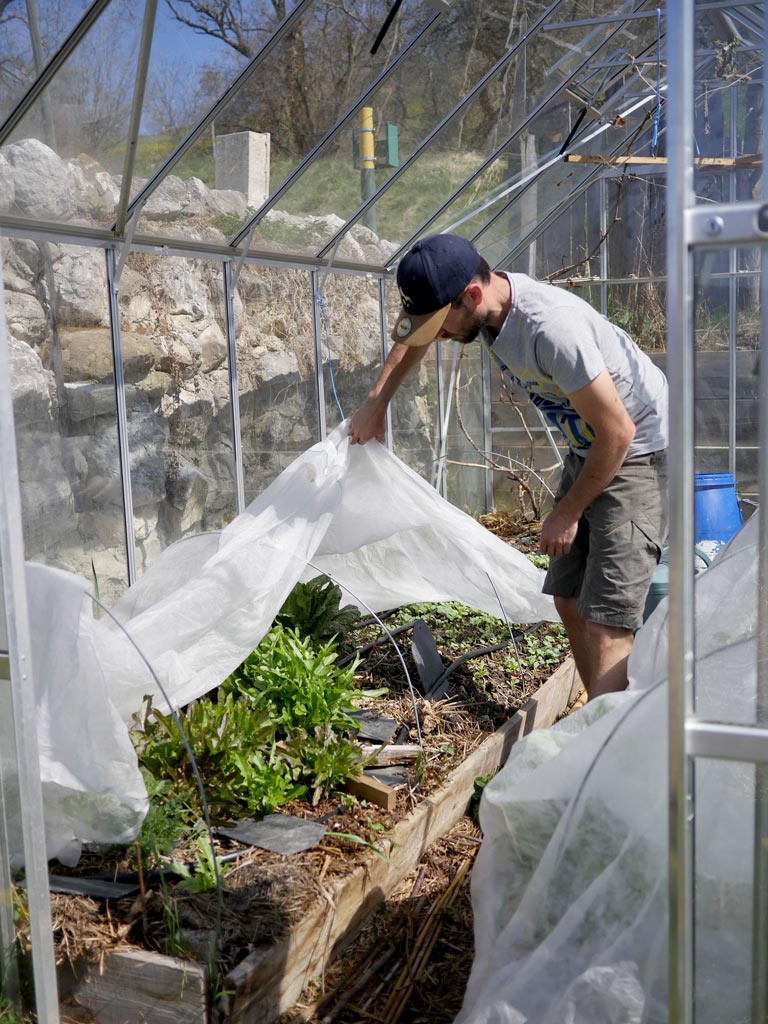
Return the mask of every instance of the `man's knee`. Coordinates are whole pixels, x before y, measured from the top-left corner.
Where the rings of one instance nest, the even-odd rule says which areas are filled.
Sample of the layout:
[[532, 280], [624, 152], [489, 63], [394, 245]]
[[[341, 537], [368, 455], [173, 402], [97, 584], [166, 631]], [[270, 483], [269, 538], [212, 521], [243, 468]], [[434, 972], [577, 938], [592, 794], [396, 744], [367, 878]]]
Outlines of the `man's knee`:
[[554, 601], [555, 607], [561, 619], [566, 627], [570, 624], [577, 624], [583, 621], [578, 612], [578, 599], [574, 597], [565, 597], [555, 596]]
[[633, 640], [633, 631], [627, 628], [608, 625], [590, 620], [585, 620], [585, 627], [591, 642], [596, 643], [624, 642]]

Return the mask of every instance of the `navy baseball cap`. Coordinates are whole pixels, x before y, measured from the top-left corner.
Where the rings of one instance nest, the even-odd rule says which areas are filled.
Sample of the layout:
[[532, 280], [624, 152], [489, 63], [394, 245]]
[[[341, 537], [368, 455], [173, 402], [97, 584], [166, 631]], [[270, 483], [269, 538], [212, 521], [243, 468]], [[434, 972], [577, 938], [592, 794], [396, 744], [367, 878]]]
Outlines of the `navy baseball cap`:
[[435, 339], [455, 301], [478, 271], [482, 258], [471, 242], [454, 234], [437, 234], [420, 239], [402, 258], [397, 268], [397, 281], [402, 307], [391, 335], [393, 340], [411, 346], [427, 345]]

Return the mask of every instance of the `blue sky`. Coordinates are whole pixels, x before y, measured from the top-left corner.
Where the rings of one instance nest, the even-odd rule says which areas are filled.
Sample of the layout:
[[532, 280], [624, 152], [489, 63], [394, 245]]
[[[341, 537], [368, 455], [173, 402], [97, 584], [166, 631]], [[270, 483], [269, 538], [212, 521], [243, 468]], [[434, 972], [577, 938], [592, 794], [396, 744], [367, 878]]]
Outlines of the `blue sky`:
[[183, 64], [188, 68], [199, 68], [218, 61], [227, 56], [231, 57], [235, 54], [229, 47], [211, 37], [197, 33], [174, 19], [164, 0], [160, 0], [157, 10], [153, 51], [167, 56], [172, 60]]

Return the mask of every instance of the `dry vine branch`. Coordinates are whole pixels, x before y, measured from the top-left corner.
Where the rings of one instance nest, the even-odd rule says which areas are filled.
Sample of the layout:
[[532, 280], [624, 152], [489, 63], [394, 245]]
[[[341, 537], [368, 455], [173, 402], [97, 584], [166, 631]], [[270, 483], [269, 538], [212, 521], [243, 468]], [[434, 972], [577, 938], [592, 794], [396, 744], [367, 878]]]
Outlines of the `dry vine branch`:
[[[461, 410], [460, 391], [461, 362], [464, 357], [464, 349], [462, 349], [458, 363], [454, 386], [456, 414], [459, 427], [470, 446], [475, 450], [488, 468], [505, 474], [512, 482], [516, 483], [522, 492], [527, 496], [531, 506], [531, 515], [533, 519], [540, 519], [544, 499], [544, 485], [536, 492], [530, 482], [533, 471], [533, 460], [534, 438], [517, 404], [509, 393], [506, 381], [502, 378], [502, 388], [506, 393], [528, 438], [530, 447], [529, 464], [521, 463], [522, 470], [517, 472], [509, 467], [499, 464], [493, 454], [482, 449], [470, 435], [464, 422]], [[451, 460], [451, 464], [468, 466], [472, 465]], [[548, 466], [543, 472], [551, 471], [555, 466]], [[525, 502], [520, 500], [521, 509]]]
[[[625, 164], [617, 183], [616, 196], [611, 221], [601, 233], [599, 238], [588, 254], [580, 260], [566, 267], [560, 269], [546, 276], [544, 280], [551, 282], [579, 268], [589, 264], [605, 243], [609, 234], [616, 223], [620, 222], [619, 209], [624, 185], [628, 178], [628, 165]], [[648, 112], [627, 143], [625, 155], [631, 157], [633, 144], [653, 115], [652, 112]], [[616, 166], [608, 157], [602, 161], [607, 168]]]

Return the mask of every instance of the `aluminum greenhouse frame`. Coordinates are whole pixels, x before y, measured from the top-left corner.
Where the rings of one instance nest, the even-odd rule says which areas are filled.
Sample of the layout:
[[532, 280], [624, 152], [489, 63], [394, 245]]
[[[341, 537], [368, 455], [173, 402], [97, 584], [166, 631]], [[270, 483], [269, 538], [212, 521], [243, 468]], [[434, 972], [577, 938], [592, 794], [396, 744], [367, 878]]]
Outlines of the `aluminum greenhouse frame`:
[[[734, 758], [762, 765], [768, 761], [765, 727], [727, 727], [695, 718], [693, 660], [693, 478], [697, 444], [694, 400], [695, 286], [721, 285], [726, 293], [727, 419], [717, 456], [746, 492], [768, 502], [768, 367], [760, 360], [757, 471], [744, 469], [737, 402], [738, 290], [748, 279], [765, 295], [765, 265], [741, 266], [739, 248], [762, 246], [768, 238], [764, 201], [738, 198], [736, 173], [729, 175], [726, 202], [698, 197], [696, 124], [700, 83], [714, 76], [722, 51], [697, 44], [693, 17], [719, 17], [754, 79], [766, 64], [764, 6], [739, 0], [721, 4], [674, 0], [660, 16], [654, 4], [543, 4], [535, 16], [489, 31], [488, 53], [464, 39], [478, 63], [460, 93], [436, 102], [431, 124], [414, 121], [404, 159], [390, 165], [369, 196], [345, 196], [340, 212], [323, 209], [318, 237], [293, 241], [282, 208], [301, 209], [302, 189], [358, 123], [362, 111], [411, 74], [438, 38], [460, 39], [462, 18], [469, 22], [470, 0], [413, 0], [412, 20], [390, 55], [371, 65], [357, 94], [315, 127], [317, 136], [262, 200], [227, 224], [224, 240], [204, 225], [190, 233], [163, 212], [150, 225], [146, 209], [230, 110], [281, 60], [282, 48], [327, 5], [326, 0], [298, 0], [279, 24], [271, 24], [259, 44], [144, 178], [136, 174], [137, 158], [146, 140], [146, 101], [159, 31], [157, 0], [145, 0], [136, 36], [132, 79], [113, 204], [107, 212], [54, 216], [0, 201], [0, 237], [5, 245], [29, 243], [99, 254], [104, 274], [103, 325], [109, 340], [115, 413], [115, 449], [127, 587], [142, 574], [132, 466], [131, 383], [127, 379], [121, 291], [134, 259], [200, 261], [215, 269], [222, 308], [228, 414], [226, 450], [231, 478], [231, 503], [221, 514], [236, 514], [279, 467], [270, 461], [264, 478], [250, 479], [243, 421], [243, 362], [238, 343], [246, 313], [244, 281], [250, 272], [298, 273], [296, 304], [311, 316], [312, 439], [325, 438], [338, 398], [324, 296], [329, 286], [370, 288], [375, 309], [366, 328], [374, 355], [366, 371], [384, 360], [388, 346], [388, 311], [396, 262], [415, 240], [432, 232], [452, 230], [470, 237], [494, 268], [552, 271], [537, 248], [569, 222], [581, 234], [572, 247], [587, 256], [587, 240], [597, 241], [598, 273], [549, 273], [558, 285], [579, 287], [607, 315], [613, 294], [651, 284], [666, 291], [667, 371], [674, 396], [671, 486], [670, 682], [670, 1020], [693, 1023], [692, 934], [691, 764], [696, 757]], [[29, 681], [29, 628], [23, 567], [25, 558], [45, 560], [44, 549], [30, 551], [17, 452], [9, 342], [15, 327], [0, 306], [0, 423], [2, 475], [0, 543], [8, 643], [1, 707], [13, 717], [16, 749], [0, 761], [0, 889], [7, 894], [11, 884], [7, 809], [14, 785], [21, 800], [36, 1002], [40, 1021], [59, 1020], [44, 837], [34, 706]], [[386, 444], [414, 463], [449, 498], [484, 512], [498, 499], [492, 459], [475, 475], [449, 477], [448, 467], [473, 455], [461, 437], [453, 404], [459, 372], [455, 353], [438, 344], [428, 398], [430, 421], [415, 441], [390, 411]], [[41, 48], [35, 2], [25, 4], [34, 72], [21, 90], [0, 108], [0, 155], [29, 138], [47, 139], [58, 158], [52, 115], [55, 92], [95, 30], [118, 8], [118, 0], [94, 0], [46, 52]], [[610, 189], [621, 191], [626, 172], [618, 166], [626, 152], [653, 157], [661, 145], [669, 165], [639, 167], [633, 172], [648, 190], [666, 187], [666, 267], [639, 274], [609, 266], [609, 225]], [[469, 166], [406, 217], [389, 216], [400, 233], [371, 257], [347, 244], [373, 212], [386, 213], [399, 190], [419, 192], [421, 161], [438, 152], [449, 164], [457, 131], [489, 96], [504, 96], [511, 117], [498, 119]], [[538, 439], [540, 460], [559, 459], [557, 446], [544, 423], [531, 416], [523, 429], [495, 422], [491, 412], [498, 382], [484, 350], [463, 399], [475, 409], [481, 458], [518, 435]], [[753, 1024], [768, 1018], [768, 853], [757, 857]], [[768, 536], [762, 524], [759, 689], [768, 707]], [[725, 109], [724, 160], [739, 156], [738, 126], [743, 115], [742, 81], [734, 77]], [[561, 35], [560, 55], [529, 94], [525, 77], [542, 41]], [[10, 901], [0, 899], [0, 967], [9, 967], [15, 931]], [[559, 115], [567, 119], [546, 152], [521, 155], [540, 126]], [[694, 268], [694, 253], [725, 253], [726, 264], [705, 273]], [[756, 848], [760, 854], [768, 808], [756, 808]], [[639, 53], [628, 52], [628, 31], [638, 32]], [[760, 311], [759, 353], [766, 343], [766, 317]], [[593, 163], [565, 163], [564, 156], [595, 156]], [[54, 273], [38, 269], [51, 298]], [[509, 91], [525, 105], [513, 111]], [[12, 970], [6, 990], [16, 993]], [[380, 4], [381, 21], [391, 5]]]

